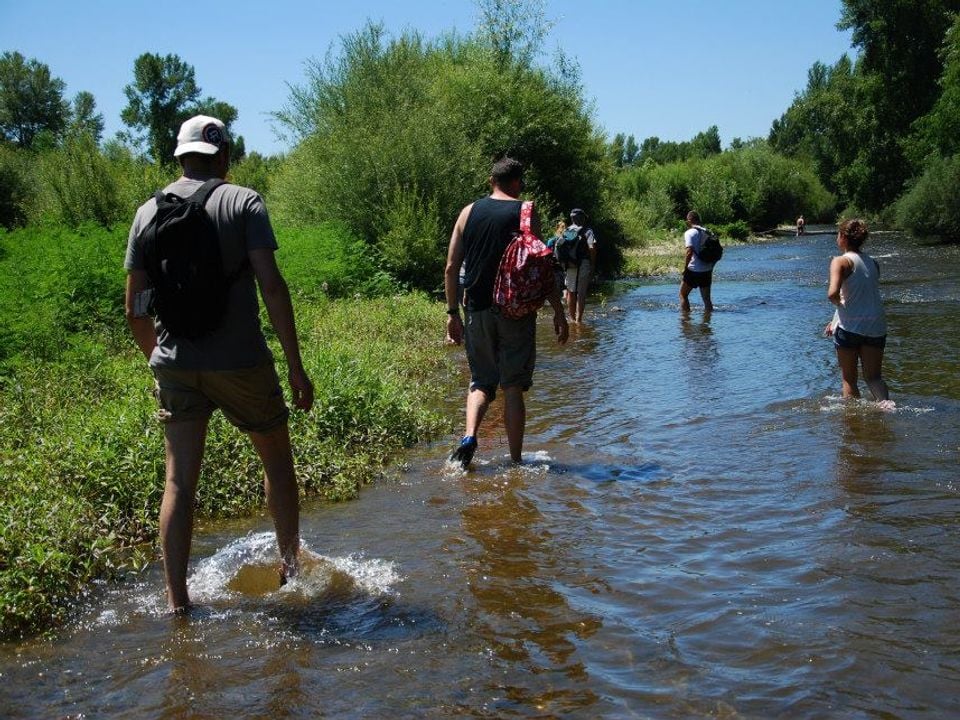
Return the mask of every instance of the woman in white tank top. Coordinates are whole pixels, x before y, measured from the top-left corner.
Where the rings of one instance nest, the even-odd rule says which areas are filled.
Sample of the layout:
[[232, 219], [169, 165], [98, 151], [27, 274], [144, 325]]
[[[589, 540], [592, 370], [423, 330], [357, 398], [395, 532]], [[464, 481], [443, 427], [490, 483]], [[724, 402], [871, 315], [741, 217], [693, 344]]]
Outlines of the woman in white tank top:
[[833, 337], [842, 378], [843, 396], [859, 398], [858, 379], [858, 365], [862, 367], [864, 378], [875, 400], [884, 401], [889, 399], [888, 387], [882, 377], [882, 363], [887, 331], [883, 306], [879, 290], [879, 267], [878, 262], [859, 250], [868, 237], [867, 226], [862, 220], [854, 219], [841, 222], [836, 244], [843, 254], [833, 258], [830, 265], [828, 298], [837, 308], [834, 318], [825, 328], [825, 334]]

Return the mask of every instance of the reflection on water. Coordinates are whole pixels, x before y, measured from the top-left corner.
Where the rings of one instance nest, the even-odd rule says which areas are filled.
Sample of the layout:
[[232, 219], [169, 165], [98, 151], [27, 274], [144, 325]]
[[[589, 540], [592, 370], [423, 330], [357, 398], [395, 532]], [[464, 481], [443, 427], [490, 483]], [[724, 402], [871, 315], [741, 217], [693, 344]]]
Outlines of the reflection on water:
[[[515, 468], [507, 474], [468, 484], [471, 501], [462, 512], [464, 534], [475, 541], [477, 550], [466, 558], [471, 578], [469, 589], [476, 601], [478, 614], [474, 630], [507, 671], [503, 679], [488, 684], [489, 690], [505, 700], [506, 707], [517, 705], [542, 708], [545, 712], [558, 713], [593, 704], [597, 697], [583, 682], [588, 677], [583, 664], [576, 656], [576, 641], [588, 638], [600, 624], [598, 619], [570, 607], [559, 588], [561, 578], [567, 574], [563, 540], [554, 537], [539, 509], [535, 498], [526, 494], [525, 483], [544, 481], [546, 473], [528, 473]], [[552, 679], [557, 673], [574, 682], [565, 688], [558, 688]], [[577, 578], [577, 582], [590, 583], [590, 578]]]
[[[960, 373], [960, 333], [960, 251], [880, 235], [870, 241], [881, 264], [890, 332], [884, 369], [896, 407], [842, 400], [833, 348], [820, 332], [832, 311], [824, 296], [832, 235], [728, 250], [716, 273], [713, 314], [678, 312], [675, 278], [624, 286], [608, 307], [593, 303], [565, 349], [556, 346], [542, 317], [536, 382], [530, 395], [524, 465], [510, 464], [497, 401], [490, 410], [473, 471], [461, 472], [444, 462], [452, 438], [410, 450], [397, 470], [344, 506], [307, 505], [302, 524], [307, 559], [303, 576], [280, 588], [272, 533], [266, 518], [213, 526], [196, 536], [190, 586], [202, 606], [188, 619], [165, 616], [159, 567], [126, 584], [98, 586], [57, 639], [0, 647], [0, 707], [8, 717], [215, 718], [339, 717], [808, 718], [837, 717], [935, 718], [960, 716], [960, 592]], [[459, 392], [447, 402], [451, 417], [463, 411]]]

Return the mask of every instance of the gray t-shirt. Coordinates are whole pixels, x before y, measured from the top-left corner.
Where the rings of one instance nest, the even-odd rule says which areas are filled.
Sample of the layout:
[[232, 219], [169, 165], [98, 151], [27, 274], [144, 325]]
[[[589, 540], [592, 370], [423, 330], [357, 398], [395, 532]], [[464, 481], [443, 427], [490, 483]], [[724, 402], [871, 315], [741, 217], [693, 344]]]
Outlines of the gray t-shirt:
[[[158, 343], [150, 359], [150, 366], [195, 370], [233, 370], [254, 367], [273, 360], [260, 325], [256, 284], [252, 270], [248, 265], [230, 287], [226, 313], [220, 326], [210, 334], [194, 340], [171, 336], [158, 319], [155, 323]], [[249, 251], [257, 249], [277, 250], [277, 244], [263, 200], [259, 194], [250, 189], [225, 183], [214, 190], [205, 207], [218, 229], [225, 274], [229, 276], [240, 268]], [[124, 265], [127, 270], [146, 270], [141, 234], [156, 214], [156, 201], [152, 197], [138, 209], [130, 231]], [[182, 177], [163, 190], [185, 198], [193, 194], [206, 179], [190, 179]]]

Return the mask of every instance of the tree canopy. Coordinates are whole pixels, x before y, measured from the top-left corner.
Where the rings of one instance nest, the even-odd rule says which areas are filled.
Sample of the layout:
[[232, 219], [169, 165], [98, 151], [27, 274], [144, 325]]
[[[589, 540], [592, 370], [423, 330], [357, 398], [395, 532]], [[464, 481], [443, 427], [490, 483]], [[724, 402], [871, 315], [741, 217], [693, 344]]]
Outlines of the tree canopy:
[[32, 147], [39, 134], [45, 132], [55, 138], [60, 135], [66, 126], [70, 115], [69, 103], [63, 97], [65, 86], [63, 81], [52, 76], [49, 67], [35, 59], [27, 60], [20, 52], [5, 52], [0, 58], [0, 135], [17, 146], [27, 148]]
[[[183, 121], [196, 114], [208, 114], [222, 120], [229, 130], [238, 115], [236, 107], [212, 97], [201, 98], [201, 88], [196, 84], [194, 67], [174, 54], [162, 55], [145, 52], [134, 61], [134, 81], [123, 88], [128, 102], [121, 112], [122, 121], [139, 134], [129, 136], [136, 143], [143, 142], [154, 161], [162, 163], [172, 162], [178, 130]], [[236, 160], [243, 155], [243, 138], [234, 138], [233, 156]]]

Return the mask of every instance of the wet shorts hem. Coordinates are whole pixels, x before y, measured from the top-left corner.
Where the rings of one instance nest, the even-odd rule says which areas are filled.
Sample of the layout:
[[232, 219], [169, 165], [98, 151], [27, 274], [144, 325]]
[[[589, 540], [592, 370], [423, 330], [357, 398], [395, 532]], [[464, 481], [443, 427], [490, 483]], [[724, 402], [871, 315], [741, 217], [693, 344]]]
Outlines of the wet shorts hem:
[[845, 330], [841, 327], [837, 326], [834, 331], [833, 336], [834, 343], [836, 347], [848, 349], [856, 349], [862, 346], [875, 347], [881, 349], [885, 348], [886, 340], [886, 335], [877, 337], [871, 336], [867, 336]]

